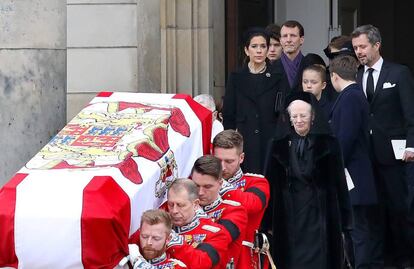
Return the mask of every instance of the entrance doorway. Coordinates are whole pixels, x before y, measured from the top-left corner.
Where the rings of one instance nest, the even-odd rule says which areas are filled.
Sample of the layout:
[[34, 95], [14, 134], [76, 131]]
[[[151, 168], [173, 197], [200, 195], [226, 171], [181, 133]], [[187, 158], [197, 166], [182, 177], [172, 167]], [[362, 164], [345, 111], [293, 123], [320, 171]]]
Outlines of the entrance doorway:
[[381, 53], [384, 59], [407, 65], [414, 73], [414, 53], [412, 53], [411, 36], [413, 31], [410, 22], [410, 18], [414, 5], [414, 1], [398, 1], [376, 0], [338, 0], [338, 24], [341, 25], [342, 34], [349, 35], [357, 25], [371, 24], [379, 28], [382, 38], [382, 44]]
[[242, 41], [243, 33], [250, 27], [266, 27], [268, 24], [273, 22], [274, 16], [274, 0], [226, 0], [226, 79], [229, 73], [236, 70], [242, 65], [244, 58], [244, 53]]

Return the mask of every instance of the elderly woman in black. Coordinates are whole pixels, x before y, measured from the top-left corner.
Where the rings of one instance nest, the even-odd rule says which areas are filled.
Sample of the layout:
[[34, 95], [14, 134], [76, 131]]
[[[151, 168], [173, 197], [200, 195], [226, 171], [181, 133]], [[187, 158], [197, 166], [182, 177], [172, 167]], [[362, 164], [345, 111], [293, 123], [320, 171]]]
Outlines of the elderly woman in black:
[[272, 220], [264, 224], [273, 234], [273, 239], [271, 243], [272, 252], [278, 269], [340, 269], [343, 264], [342, 232], [351, 229], [351, 210], [347, 186], [341, 154], [338, 142], [331, 133], [327, 121], [319, 119], [320, 111], [313, 95], [305, 92], [300, 92], [289, 98], [287, 102], [287, 109], [292, 127], [279, 128], [277, 135], [273, 138], [266, 163], [266, 176], [269, 180], [271, 185], [271, 199], [267, 215], [272, 215]]
[[223, 111], [223, 124], [225, 129], [236, 129], [244, 136], [244, 147], [245, 157], [242, 167], [245, 172], [258, 173], [263, 173], [263, 167], [266, 148], [268, 141], [274, 134], [276, 128], [278, 115], [283, 103], [283, 99], [284, 89], [289, 89], [287, 81], [282, 79], [283, 75], [283, 70], [276, 70], [266, 61], [269, 42], [269, 37], [263, 29], [259, 28], [254, 28], [247, 31], [245, 35], [244, 51], [248, 60], [247, 64], [238, 71], [233, 73], [229, 76], [224, 98]]

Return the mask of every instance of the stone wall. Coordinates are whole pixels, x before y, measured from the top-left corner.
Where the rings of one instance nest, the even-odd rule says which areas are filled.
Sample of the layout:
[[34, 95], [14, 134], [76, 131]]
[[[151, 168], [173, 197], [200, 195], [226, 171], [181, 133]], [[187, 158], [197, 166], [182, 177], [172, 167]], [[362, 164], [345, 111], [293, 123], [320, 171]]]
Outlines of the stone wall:
[[67, 97], [68, 103], [67, 119], [69, 120], [74, 116], [100, 91], [124, 91], [133, 92], [137, 90], [137, 0], [67, 0], [67, 83], [68, 93]]
[[218, 0], [67, 0], [67, 8], [68, 38], [67, 42], [68, 60], [68, 111], [67, 115], [68, 121], [75, 115], [100, 91], [116, 91], [182, 93], [193, 95], [201, 93], [210, 93], [220, 98], [224, 91], [225, 72], [224, 1]]
[[0, 4], [0, 27], [1, 31], [0, 38], [0, 165], [0, 187], [36, 153], [65, 125], [66, 117], [66, 1], [60, 0], [40, 0], [24, 1], [2, 0]]

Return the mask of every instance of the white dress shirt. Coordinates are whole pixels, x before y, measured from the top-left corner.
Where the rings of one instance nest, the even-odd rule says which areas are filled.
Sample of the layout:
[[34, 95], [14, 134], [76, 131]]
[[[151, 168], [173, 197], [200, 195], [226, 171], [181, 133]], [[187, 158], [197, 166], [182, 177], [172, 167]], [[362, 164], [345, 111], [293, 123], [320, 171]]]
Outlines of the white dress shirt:
[[362, 80], [363, 90], [366, 96], [366, 90], [367, 78], [369, 73], [368, 69], [371, 68], [375, 70], [372, 72], [374, 83], [374, 93], [376, 88], [380, 73], [383, 63], [383, 59], [381, 56], [378, 61], [371, 67], [368, 67], [366, 64], [364, 67], [364, 71]]

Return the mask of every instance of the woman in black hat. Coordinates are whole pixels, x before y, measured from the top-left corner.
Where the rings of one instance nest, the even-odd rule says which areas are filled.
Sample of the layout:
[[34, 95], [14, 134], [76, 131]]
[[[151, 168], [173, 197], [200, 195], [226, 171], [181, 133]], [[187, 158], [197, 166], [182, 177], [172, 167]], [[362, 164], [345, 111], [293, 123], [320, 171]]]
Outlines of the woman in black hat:
[[266, 163], [266, 176], [270, 182], [272, 192], [267, 215], [272, 217], [264, 222], [265, 228], [271, 230], [272, 238], [271, 246], [274, 259], [278, 269], [340, 269], [343, 263], [342, 232], [351, 228], [351, 210], [341, 154], [338, 142], [331, 132], [327, 122], [319, 117], [321, 112], [312, 93], [301, 92], [295, 94], [288, 99], [286, 105], [292, 128], [278, 129], [278, 134], [272, 139]]

